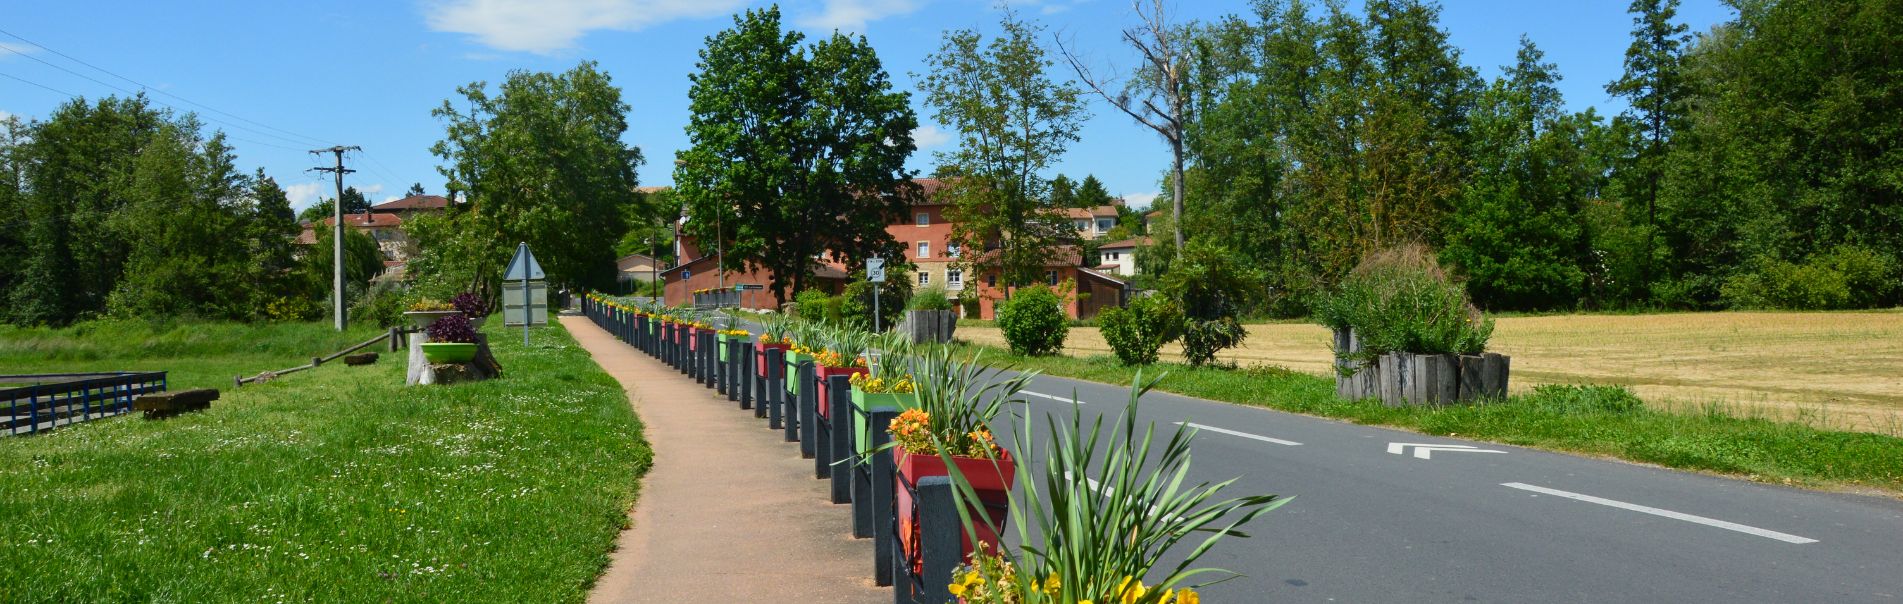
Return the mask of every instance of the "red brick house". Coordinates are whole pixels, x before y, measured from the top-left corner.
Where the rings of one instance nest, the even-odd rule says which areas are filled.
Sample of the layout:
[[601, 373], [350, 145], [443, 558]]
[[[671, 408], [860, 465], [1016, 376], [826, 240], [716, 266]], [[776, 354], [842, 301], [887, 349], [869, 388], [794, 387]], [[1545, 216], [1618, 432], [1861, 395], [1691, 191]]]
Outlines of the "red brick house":
[[[949, 203], [939, 195], [945, 184], [936, 179], [917, 179], [922, 194], [913, 201], [907, 220], [887, 226], [888, 233], [905, 248], [903, 258], [887, 259], [888, 279], [908, 278], [915, 290], [942, 286], [950, 296], [978, 299], [978, 318], [993, 318], [996, 305], [1004, 299], [1004, 290], [998, 283], [998, 274], [967, 275], [968, 270], [955, 266], [963, 251], [950, 243], [954, 224], [945, 216]], [[1076, 294], [1067, 304], [1066, 312], [1073, 317], [1092, 317], [1102, 308], [1122, 305], [1124, 282], [1112, 275], [1079, 266], [1081, 259], [1076, 248], [1064, 248], [1052, 259], [1047, 269], [1047, 283], [1056, 284], [1068, 281], [1076, 284]], [[682, 236], [677, 250], [687, 262], [663, 272], [667, 304], [684, 304], [692, 300], [692, 291], [717, 287], [720, 281], [712, 255], [703, 255], [690, 237]], [[846, 266], [826, 262], [815, 276], [821, 289], [834, 293], [842, 290], [847, 278]], [[730, 287], [736, 284], [771, 285], [771, 271], [758, 270], [745, 273], [727, 272], [724, 281]], [[750, 308], [773, 308], [775, 303], [770, 292], [762, 292], [751, 299], [743, 295], [741, 305]]]

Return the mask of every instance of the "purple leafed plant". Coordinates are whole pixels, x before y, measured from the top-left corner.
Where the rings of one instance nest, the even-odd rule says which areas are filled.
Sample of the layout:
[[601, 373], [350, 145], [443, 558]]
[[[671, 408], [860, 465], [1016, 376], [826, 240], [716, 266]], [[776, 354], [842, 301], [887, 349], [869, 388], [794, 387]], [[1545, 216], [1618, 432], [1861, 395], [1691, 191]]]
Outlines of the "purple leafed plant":
[[462, 343], [476, 343], [476, 332], [472, 322], [468, 317], [458, 314], [443, 317], [430, 324], [426, 331], [431, 342]]
[[491, 311], [488, 302], [482, 297], [472, 292], [462, 292], [452, 298], [451, 303], [455, 309], [470, 318], [478, 318], [487, 316]]

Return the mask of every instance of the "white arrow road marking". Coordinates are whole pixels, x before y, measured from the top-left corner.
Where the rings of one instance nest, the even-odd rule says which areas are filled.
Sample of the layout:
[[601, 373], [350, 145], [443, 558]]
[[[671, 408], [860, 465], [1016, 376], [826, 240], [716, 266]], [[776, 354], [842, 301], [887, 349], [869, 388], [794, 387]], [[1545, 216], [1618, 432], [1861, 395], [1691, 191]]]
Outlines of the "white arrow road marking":
[[1719, 528], [1795, 544], [1806, 544], [1819, 542], [1817, 540], [1715, 519], [1576, 493], [1514, 482], [1501, 484], [1511, 488], [1576, 500]]
[[1277, 444], [1292, 446], [1299, 446], [1303, 443], [1253, 434], [1200, 424], [1184, 422], [1175, 422], [1175, 424], [1187, 426], [1202, 431], [1207, 431], [1252, 439]]
[[1080, 400], [1075, 400], [1072, 398], [1068, 398], [1052, 395], [1021, 390], [1019, 394], [1044, 398], [1065, 403], [1088, 404]]
[[1391, 454], [1402, 455], [1409, 446], [1415, 448], [1414, 456], [1420, 459], [1431, 459], [1431, 453], [1437, 451], [1473, 453], [1505, 453], [1504, 451], [1481, 449], [1469, 445], [1447, 444], [1403, 443], [1390, 443], [1386, 451]]

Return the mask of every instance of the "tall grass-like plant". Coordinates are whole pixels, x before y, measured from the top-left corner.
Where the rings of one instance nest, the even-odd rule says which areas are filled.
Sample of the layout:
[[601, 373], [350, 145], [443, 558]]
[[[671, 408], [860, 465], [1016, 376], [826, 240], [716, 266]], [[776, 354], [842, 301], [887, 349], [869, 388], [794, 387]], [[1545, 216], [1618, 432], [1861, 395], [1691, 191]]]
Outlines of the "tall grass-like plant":
[[791, 317], [780, 313], [768, 313], [760, 317], [759, 322], [761, 329], [759, 342], [765, 344], [775, 344], [784, 343], [791, 335], [793, 321]]
[[[997, 458], [989, 426], [1006, 405], [1018, 400], [1023, 391], [1040, 372], [1023, 372], [1005, 379], [1008, 368], [994, 368], [984, 363], [980, 354], [961, 360], [950, 347], [940, 347], [915, 358], [910, 369], [915, 381], [918, 407], [909, 411], [890, 427], [895, 433], [891, 446], [901, 446], [910, 454], [960, 455]], [[915, 423], [922, 432], [915, 430], [899, 433], [900, 423]]]
[[[1030, 604], [1090, 601], [1147, 604], [1196, 601], [1192, 591], [1237, 575], [1229, 570], [1195, 567], [1195, 562], [1225, 537], [1248, 537], [1238, 528], [1291, 500], [1274, 495], [1255, 495], [1217, 500], [1217, 496], [1235, 480], [1188, 484], [1194, 428], [1179, 426], [1157, 450], [1154, 424], [1139, 426], [1135, 417], [1140, 397], [1157, 383], [1144, 380], [1140, 371], [1134, 379], [1126, 408], [1117, 420], [1115, 433], [1104, 439], [1101, 416], [1087, 425], [1075, 407], [1068, 424], [1046, 414], [1049, 431], [1041, 469], [1031, 463], [1034, 421], [1027, 413], [1014, 438], [1018, 474], [1028, 477], [1011, 496], [1009, 517], [1019, 539], [1019, 556], [987, 560], [983, 554], [974, 554], [974, 564], [961, 570], [952, 591], [965, 592], [981, 584], [1002, 585], [1008, 596], [965, 601], [1009, 601]], [[953, 466], [953, 484], [966, 532], [975, 528], [968, 507], [981, 504], [978, 495]], [[1162, 565], [1165, 553], [1199, 535], [1194, 547], [1152, 586], [1142, 582]], [[1230, 576], [1213, 581], [1195, 581], [1213, 572]]]
[[1450, 277], [1441, 267], [1432, 251], [1421, 245], [1406, 245], [1374, 252], [1364, 259], [1333, 291], [1316, 302], [1315, 317], [1321, 323], [1335, 329], [1353, 328], [1363, 347], [1361, 352], [1352, 356], [1337, 350], [1338, 357], [1366, 361], [1390, 352], [1429, 354], [1474, 354], [1484, 351], [1495, 324], [1471, 304], [1463, 285]]

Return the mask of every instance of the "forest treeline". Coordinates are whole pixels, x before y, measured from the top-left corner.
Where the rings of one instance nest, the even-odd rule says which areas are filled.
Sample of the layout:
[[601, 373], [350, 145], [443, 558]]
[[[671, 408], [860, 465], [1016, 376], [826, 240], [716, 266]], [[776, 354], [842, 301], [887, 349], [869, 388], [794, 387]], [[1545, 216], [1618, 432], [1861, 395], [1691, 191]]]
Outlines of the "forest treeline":
[[[43, 120], [23, 120], [14, 115], [0, 121], [0, 323], [61, 325], [97, 316], [182, 317], [236, 320], [315, 318], [326, 307], [330, 285], [332, 239], [324, 228], [306, 261], [300, 260], [294, 241], [301, 228], [283, 189], [260, 170], [248, 174], [236, 168], [233, 150], [221, 132], [206, 133], [197, 118], [157, 107], [142, 95], [91, 100], [77, 98], [62, 104]], [[346, 274], [354, 295], [384, 268], [377, 244], [364, 234], [346, 228]]]
[[[1730, 0], [1738, 17], [1695, 35], [1676, 20], [1676, 1], [1636, 0], [1624, 74], [1604, 87], [1631, 107], [1617, 116], [1567, 111], [1556, 84], [1562, 76], [1532, 41], [1523, 37], [1516, 61], [1489, 82], [1467, 65], [1439, 25], [1436, 5], [1408, 0], [1368, 0], [1359, 14], [1340, 3], [1262, 0], [1252, 13], [1183, 28], [1193, 118], [1184, 136], [1188, 162], [1185, 231], [1221, 244], [1262, 270], [1274, 290], [1265, 312], [1295, 315], [1368, 252], [1401, 243], [1431, 244], [1465, 278], [1476, 302], [1493, 311], [1622, 308], [1847, 308], [1895, 305], [1903, 246], [1903, 78], [1903, 3], [1896, 0]], [[1173, 248], [1164, 244], [1145, 251], [1147, 265], [1166, 269]]]

